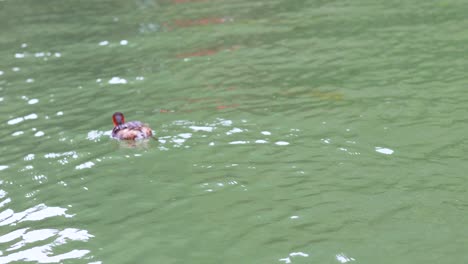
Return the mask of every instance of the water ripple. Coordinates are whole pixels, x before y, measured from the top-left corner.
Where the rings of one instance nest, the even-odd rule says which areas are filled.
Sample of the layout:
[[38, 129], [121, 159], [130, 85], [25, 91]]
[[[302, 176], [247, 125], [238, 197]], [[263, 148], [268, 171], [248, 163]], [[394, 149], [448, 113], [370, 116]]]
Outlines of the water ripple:
[[66, 214], [67, 209], [58, 207], [49, 207], [44, 204], [40, 204], [21, 212], [15, 213], [12, 209], [8, 209], [0, 212], [0, 226], [9, 225], [15, 225], [18, 223], [26, 221], [36, 221], [56, 216], [63, 216], [69, 218], [74, 216], [72, 215]]
[[[0, 263], [7, 263], [19, 261], [35, 261], [39, 263], [57, 263], [69, 259], [79, 259], [84, 257], [91, 252], [88, 250], [82, 250], [74, 249], [69, 252], [53, 255], [53, 250], [72, 241], [80, 241], [85, 242], [94, 237], [86, 231], [72, 228], [67, 228], [63, 230], [53, 229], [46, 229], [32, 230], [28, 232], [29, 228], [23, 228], [4, 235], [0, 237], [0, 244], [4, 244], [16, 240], [20, 240], [5, 250], [0, 258]], [[26, 249], [21, 249], [24, 247], [45, 240], [50, 240], [52, 241], [44, 245], [36, 246]], [[17, 251], [8, 254], [4, 254], [11, 251]]]
[[[62, 230], [54, 228], [46, 228], [34, 229], [30, 227], [25, 227], [13, 230], [0, 236], [0, 248], [5, 249], [0, 252], [0, 263], [8, 263], [20, 261], [34, 261], [40, 263], [54, 263], [69, 259], [79, 259], [89, 255], [90, 250], [82, 249], [74, 249], [65, 253], [53, 254], [55, 250], [62, 252], [61, 246], [76, 241], [86, 242], [95, 236], [88, 233], [88, 231], [75, 228], [66, 228]], [[54, 217], [59, 217], [72, 218], [75, 214], [68, 214], [66, 208], [48, 206], [42, 203], [23, 211], [17, 212], [10, 208], [8, 208], [0, 212], [0, 226], [6, 226], [13, 227], [23, 225], [29, 222], [40, 222], [47, 223], [47, 219]], [[0, 203], [0, 207], [4, 207], [11, 203], [11, 199], [6, 197], [7, 193], [0, 189], [0, 197], [5, 199]]]

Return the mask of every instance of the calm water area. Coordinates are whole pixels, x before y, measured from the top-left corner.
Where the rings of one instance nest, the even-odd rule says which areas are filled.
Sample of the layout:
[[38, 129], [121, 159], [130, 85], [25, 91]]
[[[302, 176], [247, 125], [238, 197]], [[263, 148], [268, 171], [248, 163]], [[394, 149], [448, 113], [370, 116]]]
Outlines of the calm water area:
[[[0, 0], [0, 263], [14, 263], [167, 264], [178, 263], [359, 263], [363, 264], [468, 263], [468, 181], [466, 155], [468, 151], [468, 79], [467, 75], [468, 7], [463, 0], [426, 1], [357, 0], [353, 1], [293, 0], [82, 0]], [[159, 140], [131, 142], [110, 139], [112, 113], [122, 111], [128, 120], [139, 120], [153, 127]]]

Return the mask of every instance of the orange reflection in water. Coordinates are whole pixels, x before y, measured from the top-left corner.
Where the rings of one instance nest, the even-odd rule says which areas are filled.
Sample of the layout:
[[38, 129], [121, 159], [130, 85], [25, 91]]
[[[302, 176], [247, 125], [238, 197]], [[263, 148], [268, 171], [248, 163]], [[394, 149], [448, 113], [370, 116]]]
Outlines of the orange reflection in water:
[[297, 88], [293, 88], [286, 90], [279, 93], [281, 96], [288, 97], [312, 97], [324, 100], [335, 101], [340, 101], [344, 99], [344, 94], [338, 91], [323, 91], [315, 89], [305, 89], [297, 90]]
[[[209, 85], [201, 90], [207, 90], [214, 94], [213, 96], [195, 97], [184, 97], [168, 98], [167, 100], [178, 105], [177, 109], [161, 109], [155, 110], [161, 114], [171, 114], [183, 112], [210, 111], [215, 111], [231, 109], [237, 108], [241, 106], [241, 104], [236, 102], [231, 101], [234, 99], [244, 100], [242, 96], [235, 96], [224, 93], [228, 92], [233, 91], [238, 88], [233, 86], [223, 87], [218, 87]], [[222, 96], [219, 96], [219, 92], [223, 94]]]
[[174, 22], [175, 26], [180, 27], [203, 26], [217, 24], [222, 24], [224, 23], [233, 21], [233, 19], [232, 18], [218, 17], [208, 17], [210, 18], [191, 19], [187, 19], [175, 20]]
[[210, 0], [172, 0], [171, 2], [175, 4], [182, 4], [186, 3], [199, 2], [207, 2]]
[[[255, 109], [259, 107], [252, 105], [252, 100], [258, 100], [258, 98], [253, 98], [246, 94], [238, 94], [238, 87], [233, 86], [223, 87], [217, 87], [210, 85], [201, 90], [213, 92], [213, 96], [182, 98], [168, 98], [168, 100], [178, 106], [174, 109], [160, 109], [159, 112], [164, 114], [196, 112], [199, 111], [230, 111], [240, 109], [244, 110], [249, 109]], [[309, 88], [298, 88], [296, 87], [281, 91], [276, 94], [277, 96], [287, 98], [294, 98], [298, 97], [305, 98], [310, 97], [325, 101], [331, 101], [338, 102], [344, 100], [344, 94], [339, 91], [327, 91]], [[228, 93], [231, 91], [237, 91], [236, 94]]]
[[222, 51], [235, 51], [239, 49], [241, 47], [238, 45], [233, 45], [235, 46], [227, 47], [221, 47], [217, 48], [205, 49], [200, 50], [191, 52], [183, 53], [176, 54], [176, 57], [179, 58], [184, 58], [197, 57], [214, 55], [215, 54]]
[[176, 55], [177, 58], [182, 58], [197, 57], [213, 55], [219, 52], [219, 50], [215, 49], [208, 49], [206, 50], [202, 50], [191, 52], [185, 53], [181, 53]]
[[175, 110], [161, 109], [160, 108], [159, 113], [164, 114], [171, 114], [183, 112], [189, 112], [204, 111], [209, 110], [207, 111], [214, 110], [221, 110], [237, 108], [241, 105], [239, 104], [224, 104], [221, 102], [217, 102], [217, 103], [211, 106], [196, 107], [192, 107], [187, 109]]
[[231, 108], [236, 108], [240, 105], [238, 104], [231, 104], [229, 105], [220, 105], [216, 106], [217, 110], [221, 110]]

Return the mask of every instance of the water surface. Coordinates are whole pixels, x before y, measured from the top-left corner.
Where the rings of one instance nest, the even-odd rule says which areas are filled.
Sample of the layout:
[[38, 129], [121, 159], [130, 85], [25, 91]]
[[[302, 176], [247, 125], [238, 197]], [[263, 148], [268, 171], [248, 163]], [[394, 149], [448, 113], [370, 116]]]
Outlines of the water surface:
[[[0, 0], [0, 57], [0, 137], [0, 263], [396, 263], [450, 263], [468, 261], [465, 252], [467, 224], [465, 140], [467, 103], [465, 45], [468, 38], [465, 1], [453, 0], [440, 2], [416, 1], [243, 1], [202, 0], [62, 1]], [[160, 140], [136, 143], [119, 142], [109, 138], [112, 112], [123, 111], [128, 119], [149, 123]]]

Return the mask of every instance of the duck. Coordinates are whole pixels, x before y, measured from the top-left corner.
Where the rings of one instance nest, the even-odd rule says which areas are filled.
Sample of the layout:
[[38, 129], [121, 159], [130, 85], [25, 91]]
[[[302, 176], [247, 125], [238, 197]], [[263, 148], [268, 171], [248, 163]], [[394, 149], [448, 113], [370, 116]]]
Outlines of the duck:
[[112, 131], [112, 137], [116, 139], [125, 140], [131, 140], [142, 139], [153, 138], [153, 131], [148, 125], [143, 123], [139, 121], [133, 121], [125, 122], [125, 118], [122, 112], [115, 112], [112, 117], [114, 127]]

